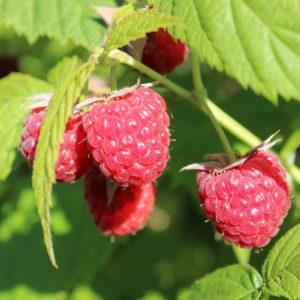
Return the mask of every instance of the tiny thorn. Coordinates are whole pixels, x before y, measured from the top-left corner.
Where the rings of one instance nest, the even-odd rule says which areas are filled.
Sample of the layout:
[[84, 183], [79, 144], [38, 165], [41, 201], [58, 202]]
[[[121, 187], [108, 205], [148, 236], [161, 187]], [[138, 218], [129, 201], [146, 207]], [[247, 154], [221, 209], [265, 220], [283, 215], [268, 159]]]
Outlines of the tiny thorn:
[[217, 162], [209, 162], [205, 163], [197, 163], [191, 164], [187, 166], [186, 166], [179, 170], [179, 172], [181, 172], [187, 170], [193, 170], [206, 171], [208, 172], [214, 170], [220, 169], [222, 166]]
[[198, 165], [199, 164], [192, 164], [187, 166], [186, 166], [180, 169], [179, 172], [182, 172], [188, 170], [195, 170]]
[[116, 236], [112, 235], [110, 237], [110, 241], [112, 244], [115, 243], [116, 238], [114, 237]]
[[203, 222], [206, 223], [210, 222], [210, 220], [208, 219]]
[[74, 113], [78, 113], [80, 111], [86, 106], [92, 105], [93, 104], [97, 102], [104, 101], [107, 99], [104, 97], [90, 97], [92, 98], [88, 98], [82, 101], [74, 107], [73, 111]]
[[149, 83], [145, 83], [141, 84], [141, 86], [149, 88], [156, 86], [160, 84], [161, 84], [162, 80], [163, 79], [158, 79], [160, 80], [157, 80], [153, 82]]

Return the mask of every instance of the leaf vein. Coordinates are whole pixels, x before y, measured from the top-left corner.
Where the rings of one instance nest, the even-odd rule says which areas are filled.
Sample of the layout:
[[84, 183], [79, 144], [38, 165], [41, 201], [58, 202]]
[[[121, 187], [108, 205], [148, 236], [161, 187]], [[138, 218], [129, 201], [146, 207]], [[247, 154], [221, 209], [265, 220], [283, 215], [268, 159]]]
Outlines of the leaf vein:
[[269, 40], [270, 48], [272, 52], [274, 58], [280, 67], [281, 68], [279, 68], [284, 76], [285, 77], [289, 78], [290, 83], [294, 86], [296, 90], [300, 93], [300, 89], [296, 84], [290, 74], [286, 69], [286, 67], [282, 63], [279, 57], [278, 56], [277, 52], [274, 47], [274, 42], [273, 44], [270, 34], [269, 36]]
[[240, 45], [242, 49], [242, 52], [245, 58], [248, 65], [253, 72], [253, 73], [258, 81], [264, 86], [266, 86], [263, 79], [261, 77], [257, 71], [255, 66], [252, 60], [247, 53], [245, 46], [243, 42], [242, 36], [240, 34], [239, 29], [238, 31], [239, 26], [237, 26], [236, 19], [236, 13], [231, 2], [235, 0], [229, 0], [230, 5], [230, 9], [232, 17], [233, 25], [234, 28]]

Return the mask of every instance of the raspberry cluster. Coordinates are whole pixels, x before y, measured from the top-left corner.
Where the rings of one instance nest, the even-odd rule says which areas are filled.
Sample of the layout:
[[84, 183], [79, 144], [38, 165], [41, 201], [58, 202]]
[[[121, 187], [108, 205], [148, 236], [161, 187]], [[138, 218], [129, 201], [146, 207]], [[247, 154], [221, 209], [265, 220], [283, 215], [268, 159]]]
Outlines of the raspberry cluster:
[[[87, 112], [74, 114], [67, 123], [63, 140], [60, 145], [59, 154], [55, 167], [56, 181], [70, 183], [85, 175], [85, 196], [95, 223], [104, 234], [122, 236], [130, 233], [134, 234], [143, 227], [152, 211], [155, 199], [155, 186], [154, 182], [162, 173], [169, 158], [168, 148], [170, 141], [170, 134], [168, 128], [170, 120], [166, 110], [166, 104], [163, 98], [148, 87], [140, 86], [121, 90], [92, 104]], [[21, 137], [21, 144], [20, 151], [32, 166], [42, 123], [47, 111], [46, 107], [33, 109], [25, 123]]]
[[[55, 168], [56, 181], [70, 183], [85, 175], [85, 197], [94, 221], [97, 226], [104, 235], [121, 236], [132, 234], [143, 228], [153, 209], [156, 192], [154, 181], [161, 175], [169, 159], [170, 134], [169, 129], [170, 120], [164, 99], [158, 94], [146, 86], [137, 86], [121, 90], [105, 97], [90, 101], [88, 111], [75, 113], [67, 123]], [[197, 180], [199, 200], [204, 207], [206, 216], [212, 221], [216, 229], [228, 241], [244, 248], [264, 247], [278, 231], [290, 206], [289, 189], [285, 171], [275, 154], [268, 150], [273, 144], [270, 138], [241, 157], [235, 162], [230, 164], [225, 154], [209, 155], [213, 162], [189, 165], [186, 169], [198, 169]], [[175, 41], [165, 29], [161, 29], [148, 34], [142, 54], [142, 62], [158, 72], [165, 74], [173, 70], [185, 60], [189, 51], [186, 45], [179, 41]], [[47, 111], [45, 107], [33, 109], [25, 123], [21, 138], [21, 152], [32, 166], [42, 123]]]

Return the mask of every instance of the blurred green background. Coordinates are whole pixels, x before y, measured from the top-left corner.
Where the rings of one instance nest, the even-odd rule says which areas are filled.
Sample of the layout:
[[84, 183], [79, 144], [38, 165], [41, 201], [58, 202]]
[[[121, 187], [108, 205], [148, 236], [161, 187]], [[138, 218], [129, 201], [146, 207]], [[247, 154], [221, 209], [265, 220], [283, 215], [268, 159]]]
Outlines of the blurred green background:
[[[178, 173], [180, 168], [193, 162], [201, 162], [206, 153], [222, 152], [222, 147], [211, 125], [205, 116], [186, 103], [182, 102], [162, 87], [155, 87], [167, 100], [172, 120], [171, 128], [173, 141], [170, 149], [171, 159], [163, 175], [158, 181], [158, 193], [155, 211], [146, 228], [135, 236], [124, 238], [118, 238], [112, 243], [108, 237], [102, 237], [93, 223], [83, 196], [82, 181], [69, 185], [62, 184], [54, 187], [54, 207], [52, 211], [54, 244], [60, 269], [56, 270], [50, 265], [43, 242], [42, 233], [34, 203], [31, 181], [31, 173], [25, 161], [19, 155], [14, 165], [14, 171], [6, 182], [0, 184], [0, 300], [98, 300], [102, 299], [115, 300], [125, 300], [140, 299], [145, 300], [186, 299], [186, 291], [193, 281], [218, 268], [236, 262], [230, 246], [226, 245], [215, 233], [211, 224], [205, 222], [205, 217], [198, 203], [194, 172]], [[300, 125], [300, 103], [280, 101], [278, 108], [250, 91], [243, 90], [235, 81], [210, 69], [204, 65], [204, 81], [210, 96], [218, 105], [261, 138], [265, 138], [280, 129], [281, 135], [287, 137]], [[41, 38], [31, 45], [23, 38], [6, 28], [0, 28], [0, 73], [2, 78], [14, 71], [26, 73], [42, 79], [46, 79], [48, 71], [64, 57], [76, 55], [85, 61], [88, 56], [87, 51], [70, 43], [61, 44], [57, 41]], [[185, 64], [176, 69], [169, 77], [180, 85], [192, 90], [190, 61], [188, 59]], [[299, 197], [296, 187], [293, 192], [293, 206], [281, 229], [280, 235], [299, 221]], [[120, 86], [134, 84], [140, 74], [123, 66], [118, 66], [118, 81]], [[276, 239], [260, 253], [252, 253], [251, 264], [258, 268]], [[234, 148], [244, 152], [248, 148], [232, 136], [229, 136]], [[97, 76], [105, 79], [109, 71], [97, 69]], [[148, 82], [152, 79], [142, 77], [143, 81]]]

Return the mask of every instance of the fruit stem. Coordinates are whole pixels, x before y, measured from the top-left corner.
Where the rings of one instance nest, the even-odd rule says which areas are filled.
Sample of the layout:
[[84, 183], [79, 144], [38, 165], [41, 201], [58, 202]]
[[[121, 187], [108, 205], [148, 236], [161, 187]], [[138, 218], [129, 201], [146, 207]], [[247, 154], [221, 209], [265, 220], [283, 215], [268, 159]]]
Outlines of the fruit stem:
[[269, 292], [268, 292], [264, 286], [263, 286], [261, 290], [260, 291], [259, 298], [257, 299], [262, 300], [268, 300], [270, 296]]
[[116, 73], [117, 65], [113, 65], [112, 67], [111, 65], [110, 74], [110, 86], [112, 91], [114, 91], [118, 90], [117, 75]]
[[219, 123], [210, 107], [207, 102], [207, 93], [202, 81], [200, 69], [200, 64], [198, 56], [196, 52], [192, 51], [191, 50], [192, 66], [193, 78], [195, 90], [194, 93], [196, 98], [212, 123], [218, 135], [226, 153], [230, 162], [235, 162], [235, 155], [232, 149], [228, 139], [223, 129]]
[[165, 86], [178, 95], [182, 98], [189, 102], [194, 106], [198, 106], [194, 101], [192, 93], [179, 86], [173, 82], [169, 80], [163, 75], [162, 75], [148, 67], [139, 61], [135, 59], [126, 53], [120, 50], [116, 49], [114, 49], [108, 54], [111, 59], [119, 61], [119, 62], [130, 66], [136, 69], [142, 73], [158, 81], [159, 81]]
[[[183, 100], [187, 101], [195, 107], [202, 112], [206, 113], [203, 108], [200, 104], [195, 98], [194, 94], [188, 91], [170, 80], [166, 77], [151, 69], [121, 50], [115, 49], [109, 53], [109, 57], [114, 60], [132, 67], [151, 78], [158, 80], [166, 87], [175, 94], [179, 96]], [[207, 97], [206, 101], [208, 106], [215, 116], [219, 123], [231, 133], [242, 141], [247, 145], [254, 147], [260, 143], [260, 139], [251, 132], [246, 128], [235, 120], [229, 115], [222, 110], [210, 100]]]
[[247, 249], [244, 249], [237, 246], [233, 244], [232, 245], [232, 249], [235, 255], [238, 262], [242, 265], [247, 265], [249, 262], [251, 254], [251, 250]]

